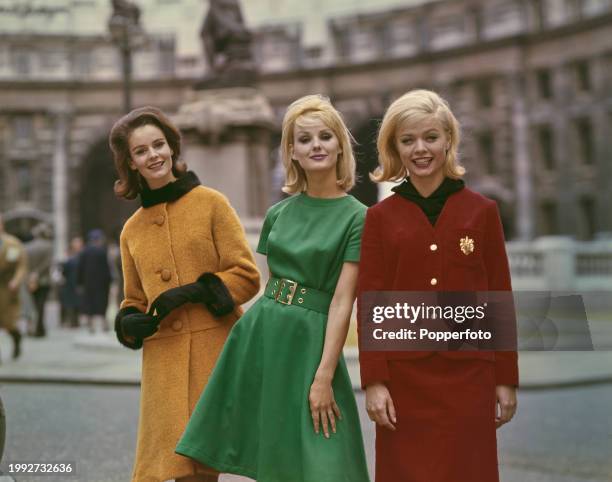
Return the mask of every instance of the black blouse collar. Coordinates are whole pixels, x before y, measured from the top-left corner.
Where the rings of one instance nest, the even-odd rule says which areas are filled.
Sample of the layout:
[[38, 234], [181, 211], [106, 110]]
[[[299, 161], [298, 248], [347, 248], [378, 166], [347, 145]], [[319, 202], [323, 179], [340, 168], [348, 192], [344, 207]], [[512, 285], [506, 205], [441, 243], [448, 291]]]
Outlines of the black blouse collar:
[[446, 201], [450, 195], [464, 188], [464, 181], [460, 179], [455, 180], [446, 177], [438, 188], [428, 197], [423, 197], [414, 186], [408, 177], [400, 184], [391, 189], [395, 192], [405, 198], [417, 204], [425, 214], [432, 225], [435, 225], [438, 218]]
[[145, 208], [151, 207], [157, 204], [171, 202], [175, 201], [193, 189], [201, 184], [198, 178], [194, 172], [188, 171], [187, 173], [180, 177], [175, 181], [171, 182], [160, 188], [151, 190], [143, 181], [144, 186], [140, 194], [141, 202], [142, 206]]
[[407, 177], [402, 183], [391, 189], [393, 191], [411, 200], [439, 199], [441, 198], [445, 200], [451, 194], [460, 190], [464, 187], [464, 181], [460, 179], [453, 179], [446, 177], [437, 189], [428, 197], [423, 197], [413, 185], [409, 177]]

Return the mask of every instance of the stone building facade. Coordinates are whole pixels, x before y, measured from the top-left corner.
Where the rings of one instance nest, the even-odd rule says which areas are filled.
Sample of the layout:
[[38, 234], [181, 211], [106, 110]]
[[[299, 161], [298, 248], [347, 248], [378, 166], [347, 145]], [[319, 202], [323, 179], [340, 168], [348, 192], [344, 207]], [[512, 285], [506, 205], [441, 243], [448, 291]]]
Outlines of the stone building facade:
[[[375, 139], [378, 123], [390, 101], [413, 87], [434, 88], [447, 98], [463, 125], [462, 161], [468, 169], [467, 184], [498, 201], [509, 239], [529, 240], [542, 235], [563, 234], [586, 240], [612, 232], [611, 189], [612, 165], [612, 0], [442, 0], [416, 2], [364, 12], [329, 16], [318, 42], [305, 42], [301, 22], [262, 22], [254, 26], [256, 55], [261, 71], [258, 87], [272, 103], [279, 124], [286, 105], [303, 94], [318, 92], [328, 95], [343, 112], [356, 138], [361, 182], [354, 193], [366, 203], [373, 203], [383, 193], [366, 179], [376, 162]], [[0, 44], [0, 211], [18, 212], [37, 210], [54, 221], [60, 252], [68, 236], [102, 225], [111, 235], [134, 207], [114, 200], [111, 189], [114, 177], [106, 141], [109, 126], [121, 113], [120, 66], [116, 52], [104, 34], [55, 34], [4, 32]], [[154, 35], [135, 55], [134, 105], [155, 104], [173, 114], [189, 96], [202, 71], [194, 59], [179, 56], [171, 34]], [[276, 151], [270, 153], [270, 173], [274, 167]]]
[[[450, 102], [463, 125], [462, 159], [468, 170], [467, 183], [499, 202], [509, 238], [530, 239], [543, 235], [565, 234], [586, 240], [612, 231], [612, 219], [607, 208], [611, 200], [609, 190], [612, 160], [612, 43], [612, 1], [529, 1], [498, 0], [492, 1], [432, 1], [413, 7], [392, 9], [374, 14], [347, 16], [329, 19], [330, 36], [325, 49], [300, 49], [299, 25], [268, 28], [258, 45], [261, 64], [269, 71], [265, 85], [269, 96], [282, 91], [285, 95], [280, 107], [305, 91], [325, 91], [346, 114], [362, 150], [362, 175], [373, 166], [375, 153], [371, 142], [378, 122], [388, 102], [411, 88], [424, 87], [440, 91]], [[371, 191], [363, 196], [371, 202]]]
[[[6, 213], [9, 229], [25, 237], [32, 224], [42, 220], [53, 224], [58, 238], [58, 256], [64, 249], [68, 237], [102, 225], [110, 236], [119, 230], [120, 224], [133, 209], [133, 205], [117, 202], [111, 192], [115, 177], [106, 138], [112, 122], [122, 113], [121, 98], [121, 65], [117, 51], [106, 36], [57, 34], [3, 33], [0, 37], [0, 210]], [[149, 37], [146, 44], [134, 56], [134, 75], [138, 96], [135, 102], [161, 104], [171, 111], [176, 109], [173, 37], [165, 36]], [[173, 84], [170, 102], [154, 91], [157, 85]]]

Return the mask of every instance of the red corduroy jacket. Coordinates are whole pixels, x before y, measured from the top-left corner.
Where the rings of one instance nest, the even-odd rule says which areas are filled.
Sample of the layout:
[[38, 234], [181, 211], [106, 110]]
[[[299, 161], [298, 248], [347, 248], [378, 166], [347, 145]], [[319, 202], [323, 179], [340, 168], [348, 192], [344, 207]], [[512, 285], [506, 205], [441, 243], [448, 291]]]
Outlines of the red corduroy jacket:
[[[397, 194], [393, 195], [368, 209], [362, 239], [358, 295], [370, 291], [511, 291], [511, 283], [502, 227], [496, 202], [465, 188], [449, 196], [434, 227], [418, 205]], [[392, 352], [359, 350], [362, 387], [375, 382], [383, 382], [389, 379], [388, 360], [423, 358], [435, 354], [456, 359], [480, 359], [491, 360], [495, 362], [496, 385], [518, 385], [518, 372], [517, 353], [513, 351], [482, 352], [434, 352], [412, 351]], [[473, 240], [473, 250], [468, 256], [461, 251], [460, 240], [467, 237]]]

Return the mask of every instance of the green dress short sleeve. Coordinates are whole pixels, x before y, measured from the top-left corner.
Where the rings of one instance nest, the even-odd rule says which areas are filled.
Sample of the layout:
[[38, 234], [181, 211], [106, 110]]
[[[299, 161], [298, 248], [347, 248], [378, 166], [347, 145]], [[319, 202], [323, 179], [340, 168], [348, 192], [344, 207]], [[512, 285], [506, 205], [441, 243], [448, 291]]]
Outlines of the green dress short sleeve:
[[271, 229], [274, 222], [271, 216], [269, 210], [264, 221], [258, 244], [256, 250], [259, 254], [267, 255], [267, 243], [269, 234]]
[[360, 258], [360, 254], [361, 240], [365, 217], [365, 211], [359, 211], [356, 215], [353, 223], [349, 231], [347, 243], [344, 254], [343, 260], [346, 262], [359, 262]]

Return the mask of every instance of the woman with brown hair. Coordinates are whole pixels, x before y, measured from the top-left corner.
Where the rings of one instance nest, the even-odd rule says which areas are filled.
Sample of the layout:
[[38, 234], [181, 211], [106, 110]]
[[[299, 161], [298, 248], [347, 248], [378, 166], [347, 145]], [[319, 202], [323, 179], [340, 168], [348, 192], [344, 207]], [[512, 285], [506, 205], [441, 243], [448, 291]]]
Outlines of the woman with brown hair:
[[241, 314], [239, 306], [255, 295], [259, 288], [259, 275], [237, 215], [223, 195], [201, 185], [195, 174], [187, 171], [185, 163], [180, 161], [181, 139], [179, 131], [158, 108], [144, 107], [134, 110], [116, 122], [110, 133], [110, 143], [119, 177], [114, 188], [117, 196], [128, 199], [139, 197], [142, 205], [125, 224], [120, 239], [125, 298], [115, 321], [115, 330], [120, 343], [134, 349], [143, 348], [139, 427], [133, 481], [215, 481], [218, 473], [173, 452], [174, 448], [203, 389], [231, 327]]

